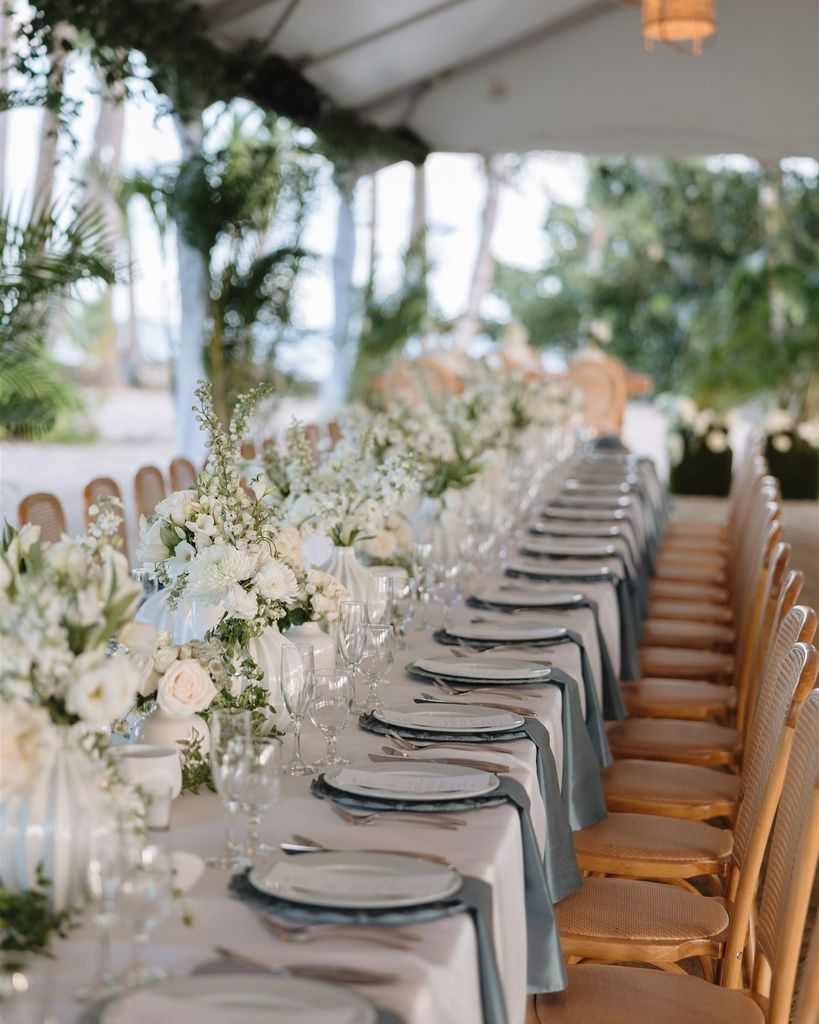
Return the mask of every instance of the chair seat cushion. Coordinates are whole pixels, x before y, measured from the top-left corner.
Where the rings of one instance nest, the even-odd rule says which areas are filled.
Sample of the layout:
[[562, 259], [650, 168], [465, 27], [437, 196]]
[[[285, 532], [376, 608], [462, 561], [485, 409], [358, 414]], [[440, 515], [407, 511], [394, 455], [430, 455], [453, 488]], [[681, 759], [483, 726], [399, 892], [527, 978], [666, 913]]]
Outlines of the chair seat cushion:
[[638, 759], [617, 760], [602, 770], [601, 777], [607, 806], [610, 810], [657, 814], [700, 820], [733, 815], [739, 790], [739, 777], [712, 768], [667, 762]]
[[679, 561], [668, 559], [658, 559], [653, 577], [654, 580], [668, 580], [719, 585], [724, 585], [726, 578], [724, 564], [715, 564], [699, 561], [685, 560]]
[[646, 678], [623, 682], [620, 686], [630, 715], [645, 717], [685, 719], [700, 721], [723, 716], [736, 705], [736, 692], [734, 687], [693, 680], [673, 678]]
[[616, 758], [640, 758], [690, 764], [727, 764], [735, 760], [742, 747], [742, 737], [738, 730], [709, 722], [654, 718], [633, 718], [613, 723], [607, 733], [612, 752]]
[[663, 945], [681, 943], [688, 939], [719, 939], [729, 922], [728, 914], [720, 901], [658, 882], [606, 877], [584, 879], [581, 889], [569, 895], [556, 906], [556, 917], [565, 955], [584, 955], [576, 940], [582, 937], [599, 941], [626, 942]]
[[733, 613], [730, 606], [704, 601], [694, 601], [657, 599], [650, 602], [650, 610], [653, 617], [664, 619], [676, 619], [695, 620], [699, 622], [711, 622], [727, 625], [733, 621]]
[[689, 975], [677, 975], [653, 969], [621, 966], [579, 964], [567, 968], [568, 987], [565, 992], [547, 995], [536, 995], [535, 1011], [540, 1024], [764, 1024], [765, 1016], [760, 1007], [742, 992], [720, 987]]
[[649, 646], [676, 646], [701, 649], [727, 649], [734, 643], [735, 632], [730, 626], [704, 621], [697, 621], [693, 615], [690, 619], [674, 618], [664, 619], [655, 615], [643, 622], [643, 643]]
[[657, 578], [653, 578], [649, 585], [649, 600], [664, 600], [706, 602], [726, 605], [729, 600], [729, 594], [726, 587], [706, 582], [695, 582]]
[[713, 651], [692, 649], [680, 647], [646, 646], [640, 645], [639, 652], [641, 671], [646, 676], [667, 677], [689, 679], [721, 680], [730, 676], [733, 670], [734, 660], [731, 655]]
[[676, 876], [675, 867], [682, 868], [692, 864], [696, 873], [716, 873], [729, 859], [733, 845], [733, 833], [728, 829], [721, 829], [703, 822], [643, 814], [612, 812], [605, 819], [572, 835], [579, 866], [584, 871], [600, 871], [613, 870], [607, 862], [612, 859], [618, 862], [619, 873], [627, 874], [623, 861], [654, 863], [662, 877]]

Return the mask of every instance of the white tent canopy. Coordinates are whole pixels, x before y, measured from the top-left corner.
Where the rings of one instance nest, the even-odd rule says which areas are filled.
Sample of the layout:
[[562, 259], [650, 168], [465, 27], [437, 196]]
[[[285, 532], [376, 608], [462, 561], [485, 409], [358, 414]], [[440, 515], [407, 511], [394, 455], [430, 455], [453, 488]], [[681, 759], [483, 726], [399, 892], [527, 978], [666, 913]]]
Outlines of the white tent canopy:
[[647, 153], [674, 156], [734, 152], [765, 159], [819, 155], [819, 3], [815, 0], [716, 0], [719, 32], [700, 57], [643, 50], [639, 8], [603, 0], [202, 0], [216, 42], [232, 48], [251, 38], [298, 65], [307, 78], [340, 104], [383, 126], [404, 125], [414, 130], [433, 150], [494, 152], [552, 149], [592, 153]]

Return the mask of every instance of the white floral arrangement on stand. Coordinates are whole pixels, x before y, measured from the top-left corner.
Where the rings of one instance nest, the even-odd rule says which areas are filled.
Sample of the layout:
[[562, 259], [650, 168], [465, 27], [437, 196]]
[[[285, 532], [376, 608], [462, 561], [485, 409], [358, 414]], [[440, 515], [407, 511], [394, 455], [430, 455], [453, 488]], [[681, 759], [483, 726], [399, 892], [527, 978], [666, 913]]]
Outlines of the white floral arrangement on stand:
[[658, 407], [666, 413], [669, 425], [667, 443], [671, 467], [679, 465], [685, 457], [698, 449], [703, 448], [713, 454], [722, 454], [730, 448], [730, 432], [736, 421], [736, 415], [731, 411], [722, 414], [710, 408], [700, 409], [695, 401], [687, 396], [666, 396], [658, 397]]
[[292, 531], [284, 531], [276, 509], [264, 500], [266, 487], [258, 478], [245, 490], [239, 469], [241, 438], [257, 399], [269, 389], [257, 388], [240, 397], [227, 430], [219, 421], [213, 408], [211, 385], [201, 382], [196, 391], [199, 401], [198, 420], [208, 435], [209, 458], [193, 489], [175, 492], [158, 505], [150, 519], [141, 518], [138, 558], [153, 566], [160, 584], [167, 589], [171, 608], [183, 597], [223, 608], [221, 618], [208, 634], [223, 642], [228, 658], [246, 663], [250, 641], [286, 615], [288, 606], [298, 593], [298, 581], [291, 553]]
[[813, 449], [819, 450], [819, 418], [798, 420], [782, 408], [769, 411], [762, 424], [766, 439], [770, 443], [774, 450], [782, 454], [786, 454], [793, 450], [795, 446], [801, 447], [800, 442]]

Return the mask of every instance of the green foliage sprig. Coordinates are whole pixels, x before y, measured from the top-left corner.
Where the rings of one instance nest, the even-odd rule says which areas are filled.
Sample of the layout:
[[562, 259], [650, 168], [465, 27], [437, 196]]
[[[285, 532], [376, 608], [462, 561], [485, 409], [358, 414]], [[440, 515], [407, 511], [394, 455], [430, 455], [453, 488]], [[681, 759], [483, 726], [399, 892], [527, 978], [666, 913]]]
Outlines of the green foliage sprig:
[[177, 741], [181, 754], [182, 780], [182, 792], [198, 794], [203, 786], [210, 790], [215, 792], [215, 787], [213, 783], [209, 758], [202, 748], [203, 738], [197, 733], [193, 731], [189, 739]]
[[27, 955], [38, 954], [51, 956], [50, 945], [54, 936], [65, 937], [72, 922], [73, 914], [70, 910], [55, 912], [50, 909], [48, 899], [49, 880], [38, 870], [37, 887], [19, 892], [12, 892], [0, 885], [0, 953], [5, 969], [21, 969], [25, 964]]

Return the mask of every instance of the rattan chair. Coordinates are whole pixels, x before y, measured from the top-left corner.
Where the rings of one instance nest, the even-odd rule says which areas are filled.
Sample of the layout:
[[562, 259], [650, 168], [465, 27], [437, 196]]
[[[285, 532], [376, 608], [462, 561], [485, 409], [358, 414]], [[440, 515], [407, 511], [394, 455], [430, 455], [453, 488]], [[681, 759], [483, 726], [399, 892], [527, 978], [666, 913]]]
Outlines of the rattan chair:
[[[719, 817], [734, 818], [740, 791], [740, 778], [714, 768], [658, 760], [622, 759], [603, 769], [601, 775], [608, 810], [653, 814], [697, 820], [707, 820]], [[782, 724], [771, 726], [772, 716], [775, 723], [777, 710], [784, 714], [781, 708], [783, 686], [787, 685], [780, 672], [775, 672], [775, 654], [771, 659], [759, 692], [758, 705], [748, 736], [743, 757], [743, 776], [746, 769], [748, 752], [764, 736], [774, 743]], [[792, 622], [793, 618], [787, 617], [783, 624]]]
[[257, 452], [257, 448], [255, 444], [252, 440], [245, 440], [241, 442], [240, 453], [242, 458], [248, 460], [252, 460], [256, 458]]
[[337, 420], [332, 420], [327, 423], [327, 432], [331, 448], [334, 448], [340, 440], [342, 435], [341, 426]]
[[151, 516], [157, 504], [164, 499], [166, 495], [164, 479], [158, 467], [151, 465], [147, 465], [140, 468], [135, 475], [134, 487], [137, 517], [143, 516], [147, 518]]
[[[112, 497], [122, 503], [122, 495], [118, 485], [111, 477], [98, 477], [91, 480], [85, 487], [83, 491], [84, 521], [86, 530], [90, 524], [91, 520], [89, 509], [98, 503], [101, 497]], [[127, 531], [123, 507], [121, 520], [118, 531], [122, 544], [120, 549], [127, 556]]]
[[190, 489], [194, 485], [197, 475], [195, 467], [191, 461], [187, 458], [182, 456], [177, 456], [170, 462], [169, 471], [169, 478], [172, 491]]
[[[642, 968], [584, 964], [569, 966], [567, 992], [534, 997], [535, 1019], [542, 1024], [625, 1024], [644, 1021], [653, 1024], [787, 1024], [792, 1007], [800, 946], [819, 858], [819, 691], [808, 696], [794, 731], [791, 725], [792, 747], [769, 852], [756, 923], [756, 950], [748, 993], [739, 990], [743, 987], [742, 952], [747, 940], [742, 921], [734, 910], [725, 947], [724, 967], [719, 987], [702, 979]], [[797, 1003], [799, 1014], [808, 1013], [817, 1001], [815, 972]], [[813, 966], [819, 958], [814, 936], [810, 957]], [[815, 1017], [807, 1017], [804, 1024], [815, 1024]]]
[[674, 888], [672, 893], [664, 883], [627, 878], [586, 878], [583, 887], [560, 903], [556, 913], [565, 955], [574, 957], [654, 963], [668, 970], [680, 970], [679, 961], [690, 956], [701, 956], [707, 977], [711, 968], [708, 958], [722, 956], [724, 932], [730, 921], [742, 937], [741, 951], [750, 920], [752, 904], [791, 749], [794, 728], [802, 706], [814, 684], [819, 670], [819, 654], [810, 645], [800, 644], [791, 648], [783, 658], [768, 706], [759, 712], [764, 721], [754, 732], [742, 778], [726, 892], [727, 902]]
[[49, 492], [36, 492], [24, 497], [18, 505], [18, 523], [21, 527], [27, 524], [40, 526], [40, 539], [45, 542], [57, 542], [66, 532], [66, 521], [62, 505], [57, 496]]
[[309, 423], [304, 426], [304, 433], [311, 448], [314, 457], [317, 457], [320, 449], [320, 444], [321, 436], [319, 427], [313, 423]]

